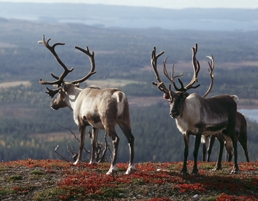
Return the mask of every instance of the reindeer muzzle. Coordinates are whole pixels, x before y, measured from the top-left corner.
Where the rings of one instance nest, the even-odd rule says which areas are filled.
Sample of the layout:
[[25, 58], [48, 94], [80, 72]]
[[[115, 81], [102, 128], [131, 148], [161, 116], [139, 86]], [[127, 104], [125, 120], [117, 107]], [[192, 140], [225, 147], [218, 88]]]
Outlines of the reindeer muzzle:
[[170, 116], [173, 118], [177, 118], [179, 116], [179, 112], [177, 110], [173, 109], [170, 113]]
[[54, 110], [58, 110], [60, 107], [57, 106], [54, 102], [54, 101], [50, 103], [50, 107]]

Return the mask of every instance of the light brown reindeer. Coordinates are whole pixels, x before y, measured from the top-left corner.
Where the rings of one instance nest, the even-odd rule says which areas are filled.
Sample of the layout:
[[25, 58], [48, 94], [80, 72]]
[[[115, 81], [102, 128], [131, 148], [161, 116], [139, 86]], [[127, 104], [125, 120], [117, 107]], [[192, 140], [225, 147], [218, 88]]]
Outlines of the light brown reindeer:
[[79, 88], [77, 85], [88, 79], [91, 75], [95, 74], [95, 68], [94, 51], [91, 54], [87, 46], [85, 50], [76, 46], [75, 48], [86, 54], [90, 60], [91, 68], [89, 72], [83, 78], [69, 82], [63, 80], [69, 73], [73, 71], [73, 68], [69, 69], [66, 66], [59, 58], [55, 51], [55, 47], [58, 45], [64, 45], [64, 43], [56, 43], [51, 46], [49, 44], [50, 38], [46, 42], [43, 34], [43, 39], [37, 43], [43, 44], [54, 56], [57, 61], [63, 68], [63, 72], [59, 77], [54, 75], [51, 72], [52, 77], [56, 79], [55, 81], [44, 81], [40, 79], [39, 83], [43, 85], [57, 85], [57, 89], [51, 89], [47, 88], [47, 93], [52, 99], [58, 92], [58, 96], [51, 102], [50, 107], [55, 110], [66, 107], [70, 108], [73, 112], [73, 117], [76, 124], [78, 125], [80, 136], [79, 150], [78, 157], [74, 164], [78, 164], [81, 159], [84, 142], [86, 126], [91, 126], [93, 129], [91, 145], [92, 147], [90, 163], [95, 163], [95, 149], [99, 129], [105, 130], [106, 132], [112, 140], [113, 146], [113, 154], [110, 168], [106, 174], [112, 174], [116, 169], [116, 164], [119, 140], [115, 130], [115, 125], [118, 124], [122, 130], [128, 141], [130, 156], [128, 168], [125, 173], [128, 174], [135, 169], [133, 161], [134, 157], [134, 137], [131, 132], [129, 109], [129, 105], [125, 94], [118, 89], [112, 88], [101, 89], [97, 87], [88, 87], [84, 89]]
[[[232, 140], [234, 149], [234, 165], [231, 173], [237, 173], [239, 169], [237, 162], [237, 146], [236, 139], [234, 134], [236, 110], [237, 107], [235, 102], [237, 98], [235, 95], [220, 95], [209, 98], [204, 98], [195, 93], [190, 94], [186, 91], [193, 88], [196, 88], [200, 85], [193, 86], [197, 80], [197, 78], [200, 68], [199, 62], [196, 58], [197, 48], [197, 43], [196, 46], [192, 48], [192, 61], [194, 72], [192, 79], [185, 87], [179, 77], [178, 80], [181, 86], [179, 89], [175, 84], [174, 80], [176, 76], [174, 76], [174, 64], [172, 70], [172, 77], [169, 77], [166, 68], [166, 59], [163, 63], [163, 72], [171, 83], [168, 90], [161, 80], [157, 68], [157, 58], [162, 55], [164, 51], [156, 55], [156, 48], [154, 47], [151, 57], [151, 64], [158, 82], [152, 82], [161, 91], [169, 96], [170, 116], [175, 119], [177, 127], [182, 134], [184, 139], [185, 148], [184, 149], [184, 158], [183, 167], [181, 171], [182, 175], [187, 173], [187, 162], [189, 142], [189, 135], [195, 135], [195, 144], [193, 156], [194, 156], [194, 166], [191, 174], [198, 174], [197, 161], [198, 152], [202, 135], [212, 135], [226, 129], [228, 134]], [[221, 164], [221, 156], [219, 156], [217, 164]], [[171, 91], [171, 84], [174, 86], [175, 91]]]

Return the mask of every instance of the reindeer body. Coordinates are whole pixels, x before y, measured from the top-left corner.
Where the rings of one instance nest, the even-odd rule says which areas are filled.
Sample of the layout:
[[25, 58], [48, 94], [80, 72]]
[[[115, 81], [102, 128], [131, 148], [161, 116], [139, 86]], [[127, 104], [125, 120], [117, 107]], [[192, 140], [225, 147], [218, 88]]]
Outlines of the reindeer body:
[[44, 81], [40, 79], [40, 84], [56, 85], [59, 87], [54, 90], [47, 88], [47, 94], [53, 98], [58, 92], [58, 96], [50, 103], [51, 108], [56, 110], [60, 108], [69, 107], [73, 112], [74, 121], [78, 126], [80, 134], [79, 152], [77, 159], [74, 163], [76, 165], [81, 159], [84, 146], [84, 142], [86, 126], [91, 126], [93, 129], [91, 143], [92, 150], [91, 155], [90, 163], [95, 163], [95, 153], [98, 134], [99, 129], [105, 130], [111, 139], [113, 144], [113, 154], [110, 168], [107, 174], [111, 174], [116, 168], [116, 163], [119, 140], [115, 130], [115, 125], [118, 124], [126, 137], [128, 142], [130, 155], [129, 164], [126, 174], [132, 173], [130, 172], [135, 169], [133, 162], [134, 156], [134, 136], [132, 135], [130, 123], [129, 106], [126, 96], [122, 91], [113, 88], [101, 89], [97, 87], [88, 87], [84, 89], [77, 87], [79, 83], [83, 82], [89, 78], [92, 75], [96, 73], [95, 68], [94, 51], [91, 54], [87, 46], [86, 50], [79, 47], [74, 47], [84, 53], [89, 57], [91, 65], [90, 71], [83, 78], [69, 82], [65, 82], [64, 79], [69, 73], [73, 71], [73, 68], [68, 69], [55, 52], [55, 47], [58, 45], [64, 45], [64, 43], [56, 43], [51, 46], [49, 44], [50, 38], [46, 42], [44, 34], [42, 40], [38, 42], [44, 45], [54, 56], [57, 61], [62, 67], [64, 71], [59, 77], [50, 73], [57, 80], [53, 81]]
[[52, 102], [50, 106], [56, 110], [65, 107], [69, 107], [73, 112], [74, 121], [78, 125], [80, 133], [80, 139], [79, 152], [78, 157], [74, 164], [76, 164], [81, 160], [82, 154], [82, 150], [84, 146], [84, 142], [86, 126], [91, 126], [93, 130], [92, 150], [90, 163], [95, 163], [95, 149], [98, 132], [98, 129], [105, 130], [112, 140], [114, 145], [113, 158], [110, 169], [107, 174], [113, 173], [111, 172], [116, 169], [116, 163], [117, 151], [119, 139], [115, 131], [115, 125], [118, 124], [125, 134], [128, 140], [130, 152], [130, 160], [128, 169], [126, 173], [128, 174], [134, 168], [133, 161], [133, 157], [134, 149], [133, 144], [134, 138], [131, 132], [129, 111], [129, 107], [127, 99], [124, 93], [117, 89], [113, 88], [101, 89], [97, 87], [90, 87], [83, 89], [78, 88], [73, 84], [68, 83], [64, 83], [61, 91], [57, 97]]
[[[114, 126], [119, 118], [121, 119], [121, 115], [123, 115], [124, 109], [128, 109], [128, 103], [126, 108], [125, 105], [127, 101], [124, 93], [117, 89], [107, 89], [91, 88], [87, 88], [82, 90], [77, 99], [74, 112], [74, 119], [77, 125], [82, 121], [83, 122], [93, 127], [100, 129], [106, 129], [107, 125]], [[110, 117], [106, 121], [106, 116]]]
[[[170, 105], [170, 116], [175, 119], [177, 127], [181, 133], [187, 133], [196, 134], [199, 130], [206, 131], [202, 134], [206, 136], [214, 134], [220, 132], [227, 127], [229, 121], [234, 121], [234, 113], [230, 114], [232, 109], [236, 108], [236, 103], [237, 97], [228, 95], [221, 95], [210, 98], [203, 99], [199, 94], [193, 93], [186, 97], [182, 105], [175, 104], [173, 101]], [[230, 104], [233, 107], [229, 107]]]
[[[236, 96], [224, 95], [215, 96], [211, 98], [203, 98], [197, 94], [193, 93], [188, 96], [183, 100], [180, 93], [178, 97], [175, 97], [173, 102], [170, 102], [170, 116], [175, 119], [177, 127], [183, 135], [185, 143], [184, 163], [182, 173], [187, 173], [186, 161], [187, 163], [189, 140], [189, 135], [195, 135], [196, 137], [195, 147], [194, 154], [194, 165], [193, 172], [194, 174], [198, 172], [197, 165], [197, 158], [199, 146], [200, 145], [201, 135], [207, 136], [217, 134], [218, 132], [222, 132], [222, 130], [227, 129], [229, 137], [232, 141], [236, 140], [234, 136], [235, 121], [236, 111], [236, 102], [237, 98]], [[221, 169], [222, 152], [220, 152], [217, 163], [215, 169]], [[237, 160], [235, 160], [234, 171], [238, 171]], [[233, 144], [236, 146], [236, 143]]]

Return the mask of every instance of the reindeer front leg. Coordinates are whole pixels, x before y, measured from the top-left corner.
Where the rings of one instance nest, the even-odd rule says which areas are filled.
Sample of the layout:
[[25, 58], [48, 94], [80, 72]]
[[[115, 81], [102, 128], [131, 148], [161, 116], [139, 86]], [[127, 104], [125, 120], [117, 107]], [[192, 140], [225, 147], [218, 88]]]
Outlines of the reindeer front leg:
[[220, 144], [219, 156], [218, 157], [217, 162], [214, 168], [212, 170], [214, 171], [223, 169], [222, 168], [221, 162], [222, 160], [222, 156], [224, 148], [224, 141], [222, 140], [218, 140]]
[[192, 172], [192, 174], [198, 174], [197, 161], [198, 153], [201, 140], [201, 136], [202, 132], [199, 132], [196, 134], [195, 145], [193, 154], [194, 158], [194, 166]]
[[210, 162], [210, 158], [211, 152], [215, 141], [215, 137], [216, 136], [212, 135], [211, 134], [210, 139], [208, 150], [207, 153], [208, 151], [208, 155], [207, 162]]
[[79, 129], [80, 137], [79, 135], [80, 140], [79, 145], [79, 151], [77, 159], [73, 164], [75, 165], [79, 163], [81, 160], [82, 155], [82, 151], [84, 147], [84, 143], [85, 135], [86, 126], [84, 125], [79, 125]]
[[98, 130], [97, 128], [93, 128], [92, 130], [91, 143], [91, 156], [89, 164], [95, 164], [96, 162], [96, 158], [95, 156], [97, 144], [98, 134]]
[[184, 144], [184, 158], [183, 167], [180, 173], [183, 174], [187, 174], [187, 160], [188, 156], [189, 144], [189, 135], [187, 134], [183, 134]]

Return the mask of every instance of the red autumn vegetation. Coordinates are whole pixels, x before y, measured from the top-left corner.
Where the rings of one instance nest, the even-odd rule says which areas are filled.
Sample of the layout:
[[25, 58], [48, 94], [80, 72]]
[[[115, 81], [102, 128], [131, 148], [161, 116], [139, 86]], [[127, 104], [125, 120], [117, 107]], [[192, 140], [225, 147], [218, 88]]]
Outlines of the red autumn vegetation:
[[[0, 200], [75, 200], [146, 200], [151, 201], [182, 200], [191, 200], [192, 197], [197, 194], [200, 200], [213, 200], [217, 201], [228, 200], [242, 201], [243, 200], [258, 200], [258, 162], [243, 163], [239, 163], [240, 174], [229, 174], [232, 164], [227, 162], [223, 163], [223, 170], [217, 171], [210, 171], [216, 163], [199, 162], [199, 175], [181, 175], [182, 162], [153, 163], [149, 162], [136, 164], [136, 171], [129, 175], [124, 174], [128, 164], [122, 163], [118, 163], [118, 171], [112, 175], [105, 175], [110, 165], [107, 163], [102, 163], [95, 165], [91, 165], [84, 163], [75, 166], [70, 163], [58, 160], [32, 160], [28, 159], [9, 162], [0, 162]], [[188, 161], [189, 172], [193, 165], [193, 161]]]

